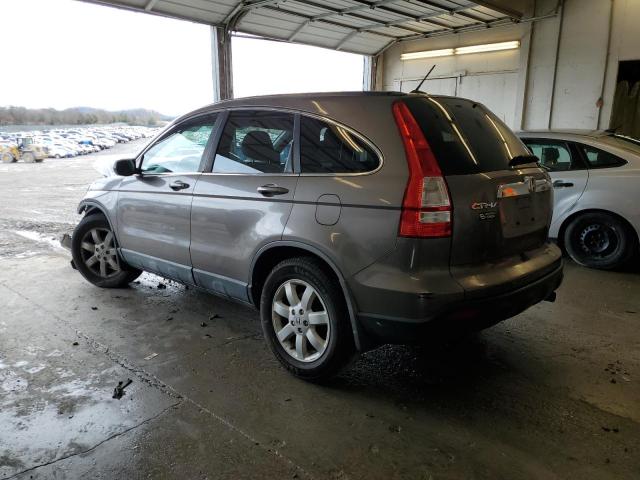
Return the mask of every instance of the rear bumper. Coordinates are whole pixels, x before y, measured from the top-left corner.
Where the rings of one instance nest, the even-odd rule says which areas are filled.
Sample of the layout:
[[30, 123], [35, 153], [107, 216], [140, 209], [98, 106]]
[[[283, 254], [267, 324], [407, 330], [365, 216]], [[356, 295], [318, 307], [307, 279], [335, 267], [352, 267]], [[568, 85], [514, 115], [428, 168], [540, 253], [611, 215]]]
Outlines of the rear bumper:
[[400, 343], [405, 344], [420, 343], [432, 337], [455, 335], [466, 332], [486, 328], [518, 314], [539, 302], [551, 297], [554, 291], [560, 286], [563, 276], [563, 262], [559, 261], [553, 270], [527, 284], [499, 294], [491, 294], [488, 288], [486, 292], [478, 291], [474, 292], [473, 298], [467, 298], [455, 301], [432, 316], [420, 318], [394, 317], [363, 313], [358, 315], [362, 327], [371, 335], [379, 341], [387, 343]]

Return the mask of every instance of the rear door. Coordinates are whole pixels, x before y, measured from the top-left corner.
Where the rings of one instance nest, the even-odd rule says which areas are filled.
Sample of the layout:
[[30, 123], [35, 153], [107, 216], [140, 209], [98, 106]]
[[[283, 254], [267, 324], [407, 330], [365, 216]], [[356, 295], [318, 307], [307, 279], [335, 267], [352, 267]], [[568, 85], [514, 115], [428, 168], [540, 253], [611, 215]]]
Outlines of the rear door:
[[538, 157], [540, 161], [548, 170], [553, 183], [554, 195], [554, 211], [552, 225], [562, 221], [574, 207], [586, 189], [589, 177], [589, 172], [575, 144], [561, 140], [538, 138], [526, 138], [522, 140], [532, 153]]
[[211, 172], [203, 174], [195, 189], [191, 219], [191, 255], [194, 277], [198, 285], [225, 295], [242, 300], [248, 300], [247, 287], [251, 261], [256, 251], [267, 243], [281, 239], [283, 231], [291, 211], [298, 175], [293, 173], [295, 117], [293, 113], [251, 109], [230, 111], [219, 140]]
[[513, 169], [509, 167], [510, 160], [520, 155], [530, 155], [526, 148], [504, 123], [479, 103], [452, 97], [417, 97], [406, 101], [437, 158], [448, 187], [453, 208], [453, 217], [450, 264], [454, 266], [490, 262], [540, 247], [546, 242], [552, 211], [552, 193], [548, 174], [535, 164], [523, 165]]
[[192, 195], [201, 172], [216, 120], [216, 116], [202, 116], [178, 125], [160, 138], [144, 152], [138, 160], [141, 174], [124, 178], [120, 186], [117, 203], [117, 225], [118, 239], [124, 259], [132, 265], [189, 283], [193, 283], [189, 250], [190, 240], [190, 222]]

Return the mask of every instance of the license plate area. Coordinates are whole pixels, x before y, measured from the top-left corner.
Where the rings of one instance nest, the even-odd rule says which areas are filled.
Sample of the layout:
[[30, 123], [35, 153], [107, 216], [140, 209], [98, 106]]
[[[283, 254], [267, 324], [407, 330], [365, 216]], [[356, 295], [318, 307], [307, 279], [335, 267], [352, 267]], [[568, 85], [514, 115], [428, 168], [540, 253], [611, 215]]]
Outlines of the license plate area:
[[550, 199], [550, 189], [545, 178], [537, 180], [531, 177], [525, 177], [522, 181], [500, 185], [497, 196], [499, 200], [500, 215], [503, 238], [508, 239], [527, 235], [538, 230], [545, 229], [548, 222]]

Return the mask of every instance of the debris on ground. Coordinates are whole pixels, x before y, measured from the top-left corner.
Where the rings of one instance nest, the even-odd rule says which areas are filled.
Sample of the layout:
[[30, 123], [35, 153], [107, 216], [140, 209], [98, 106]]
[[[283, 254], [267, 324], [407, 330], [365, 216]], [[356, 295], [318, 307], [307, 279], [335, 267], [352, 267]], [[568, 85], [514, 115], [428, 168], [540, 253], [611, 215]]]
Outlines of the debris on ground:
[[166, 321], [170, 321], [173, 320], [173, 317], [171, 316], [167, 318]]
[[212, 338], [212, 335], [211, 335], [207, 333], [208, 334], [203, 335], [208, 338]]
[[393, 425], [389, 426], [389, 431], [393, 433], [400, 433], [402, 429], [401, 426], [397, 425]]
[[143, 358], [146, 360], [150, 360], [157, 356], [159, 356], [157, 355], [159, 354], [154, 352], [149, 355]]
[[203, 327], [207, 327], [208, 325], [207, 323], [203, 321], [204, 322], [201, 322], [200, 326]]
[[157, 285], [157, 289], [165, 289], [167, 288], [166, 284], [162, 283], [163, 282], [159, 282]]
[[79, 344], [79, 342], [77, 341], [75, 341], [71, 344], [74, 346], [78, 346]]
[[219, 314], [216, 313], [212, 314], [209, 318], [209, 320], [213, 320], [218, 318], [222, 318], [221, 317]]
[[117, 386], [115, 387], [114, 392], [112, 398], [117, 399], [121, 399], [125, 394], [125, 393], [124, 389], [132, 383], [132, 381], [129, 377], [124, 385], [123, 382], [119, 381]]
[[96, 310], [98, 310], [98, 307], [94, 306], [92, 306], [91, 309], [95, 311]]
[[179, 309], [174, 309], [169, 311], [170, 314], [174, 314], [178, 313]]

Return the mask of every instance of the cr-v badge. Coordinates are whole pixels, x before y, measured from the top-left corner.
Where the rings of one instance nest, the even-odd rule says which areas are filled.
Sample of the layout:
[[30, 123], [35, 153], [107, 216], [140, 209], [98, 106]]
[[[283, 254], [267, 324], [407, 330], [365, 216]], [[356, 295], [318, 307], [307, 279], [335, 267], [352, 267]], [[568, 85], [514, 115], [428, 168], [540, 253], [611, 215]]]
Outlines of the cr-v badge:
[[471, 204], [471, 209], [479, 211], [479, 215], [478, 215], [481, 220], [490, 220], [496, 218], [496, 211], [494, 210], [498, 204], [497, 202], [475, 202]]

